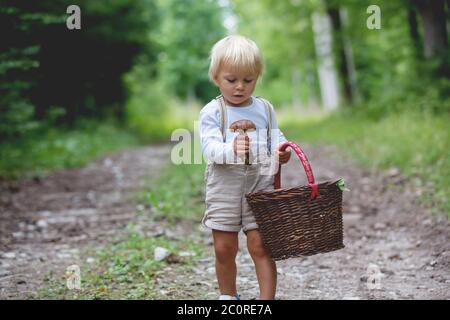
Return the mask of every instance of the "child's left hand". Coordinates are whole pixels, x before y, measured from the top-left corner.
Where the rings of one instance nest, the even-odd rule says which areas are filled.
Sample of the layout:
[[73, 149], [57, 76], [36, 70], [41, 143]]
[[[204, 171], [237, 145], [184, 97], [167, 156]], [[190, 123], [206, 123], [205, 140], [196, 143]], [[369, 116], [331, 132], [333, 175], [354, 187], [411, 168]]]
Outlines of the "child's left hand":
[[289, 146], [285, 151], [279, 151], [279, 146], [277, 146], [276, 149], [277, 154], [279, 158], [279, 162], [280, 164], [284, 164], [288, 162], [291, 156], [291, 151]]

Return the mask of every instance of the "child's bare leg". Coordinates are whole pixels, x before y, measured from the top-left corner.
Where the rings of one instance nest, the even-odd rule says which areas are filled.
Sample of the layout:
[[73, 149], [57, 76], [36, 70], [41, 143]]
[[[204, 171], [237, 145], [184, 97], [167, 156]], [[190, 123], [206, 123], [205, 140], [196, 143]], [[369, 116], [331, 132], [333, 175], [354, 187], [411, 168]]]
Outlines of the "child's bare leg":
[[246, 232], [247, 238], [247, 244], [249, 252], [254, 262], [258, 281], [260, 289], [260, 295], [259, 299], [264, 300], [268, 300], [275, 299], [276, 288], [277, 280], [277, 273], [275, 261], [272, 260], [268, 252], [264, 246], [262, 239], [258, 230], [256, 229], [254, 230], [250, 230]]
[[216, 273], [218, 281], [220, 293], [224, 295], [229, 295], [234, 296], [237, 294], [236, 285], [236, 275], [237, 273], [235, 260], [238, 249], [238, 232], [228, 232], [216, 230], [213, 230], [213, 234], [215, 253], [216, 258], [215, 261]]

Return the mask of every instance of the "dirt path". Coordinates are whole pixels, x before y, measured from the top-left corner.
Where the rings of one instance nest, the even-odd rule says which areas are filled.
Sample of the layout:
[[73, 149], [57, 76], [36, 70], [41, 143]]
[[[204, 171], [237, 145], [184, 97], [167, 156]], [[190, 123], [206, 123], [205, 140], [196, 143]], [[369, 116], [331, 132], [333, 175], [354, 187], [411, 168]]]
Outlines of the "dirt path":
[[[433, 217], [415, 203], [415, 199], [422, 190], [411, 181], [405, 181], [394, 168], [386, 172], [362, 170], [340, 155], [338, 151], [331, 147], [303, 146], [312, 164], [317, 180], [322, 181], [343, 176], [350, 191], [344, 193], [344, 241], [346, 248], [332, 253], [278, 262], [279, 278], [278, 299], [450, 299], [450, 223], [443, 215]], [[44, 274], [53, 269], [64, 270], [67, 265], [79, 262], [79, 251], [85, 246], [108, 241], [112, 235], [117, 235], [135, 216], [135, 206], [128, 196], [141, 187], [142, 177], [156, 171], [168, 161], [170, 146], [162, 145], [129, 150], [100, 159], [81, 169], [60, 171], [41, 180], [23, 182], [18, 185], [0, 181], [0, 299], [25, 298], [40, 286]], [[170, 299], [217, 299], [217, 293], [211, 237], [209, 231], [195, 227], [194, 238], [205, 246], [210, 255], [198, 260], [193, 269], [186, 274], [174, 274], [168, 269], [165, 276], [158, 281], [160, 294]], [[244, 245], [245, 237], [241, 235], [241, 249], [238, 258], [238, 287], [243, 299], [256, 298], [258, 287], [251, 260]], [[297, 160], [293, 158], [288, 165], [284, 166], [282, 179], [284, 188], [305, 183], [304, 174]], [[367, 282], [369, 264], [372, 270], [377, 270], [378, 289], [368, 289]]]
[[5, 181], [0, 182], [0, 299], [24, 299], [41, 287], [43, 278], [50, 272], [62, 275], [68, 266], [75, 264], [81, 265], [86, 262], [81, 260], [80, 251], [87, 246], [98, 246], [111, 240], [113, 236], [120, 235], [126, 225], [136, 217], [136, 206], [130, 197], [137, 191], [143, 188], [143, 177], [155, 175], [161, 167], [167, 164], [170, 159], [170, 145], [155, 145], [146, 147], [128, 150], [112, 155], [105, 156], [80, 169], [62, 170], [42, 179], [23, 182], [19, 184]]

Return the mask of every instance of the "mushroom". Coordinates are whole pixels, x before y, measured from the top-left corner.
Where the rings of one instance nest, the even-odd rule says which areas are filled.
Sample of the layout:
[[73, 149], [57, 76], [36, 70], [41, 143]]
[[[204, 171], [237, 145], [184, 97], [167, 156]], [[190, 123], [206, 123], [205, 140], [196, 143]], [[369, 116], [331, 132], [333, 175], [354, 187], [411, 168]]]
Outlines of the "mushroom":
[[[234, 132], [238, 131], [239, 135], [243, 135], [245, 136], [246, 146], [250, 145], [249, 144], [249, 138], [247, 134], [247, 132], [256, 130], [256, 126], [255, 125], [252, 121], [248, 120], [239, 120], [234, 122], [230, 125], [230, 129]], [[245, 163], [246, 165], [250, 165], [249, 160], [249, 152], [248, 150], [245, 154]]]

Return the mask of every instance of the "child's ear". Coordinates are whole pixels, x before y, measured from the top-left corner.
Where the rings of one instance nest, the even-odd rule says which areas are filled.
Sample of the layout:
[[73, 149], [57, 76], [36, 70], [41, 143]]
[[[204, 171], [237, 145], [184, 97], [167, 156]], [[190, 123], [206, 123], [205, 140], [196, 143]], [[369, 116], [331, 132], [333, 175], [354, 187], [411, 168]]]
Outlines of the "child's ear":
[[218, 78], [218, 76], [214, 76], [213, 81], [215, 85], [215, 86], [219, 87]]

